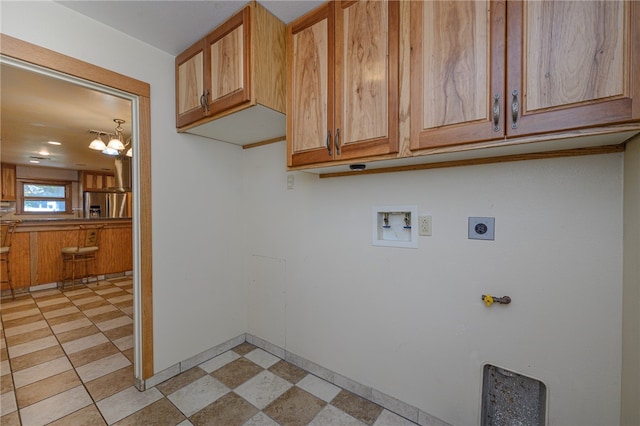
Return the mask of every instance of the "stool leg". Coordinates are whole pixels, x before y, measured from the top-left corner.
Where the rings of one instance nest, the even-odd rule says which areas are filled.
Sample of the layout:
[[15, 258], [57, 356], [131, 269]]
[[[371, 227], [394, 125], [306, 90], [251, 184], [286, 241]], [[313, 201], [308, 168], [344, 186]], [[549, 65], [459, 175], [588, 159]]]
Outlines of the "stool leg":
[[15, 296], [13, 286], [10, 269], [10, 262], [8, 257], [9, 255], [7, 254], [6, 266], [7, 274], [7, 278], [9, 285], [13, 301], [14, 299], [15, 301]]

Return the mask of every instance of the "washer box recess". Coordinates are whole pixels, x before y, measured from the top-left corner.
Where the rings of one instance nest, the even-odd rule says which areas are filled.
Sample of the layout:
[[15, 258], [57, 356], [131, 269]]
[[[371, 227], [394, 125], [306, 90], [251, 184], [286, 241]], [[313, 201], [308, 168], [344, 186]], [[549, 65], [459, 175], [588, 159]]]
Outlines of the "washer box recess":
[[374, 206], [372, 209], [372, 245], [379, 246], [413, 248], [418, 248], [418, 219], [417, 206], [413, 205], [401, 205], [397, 206]]

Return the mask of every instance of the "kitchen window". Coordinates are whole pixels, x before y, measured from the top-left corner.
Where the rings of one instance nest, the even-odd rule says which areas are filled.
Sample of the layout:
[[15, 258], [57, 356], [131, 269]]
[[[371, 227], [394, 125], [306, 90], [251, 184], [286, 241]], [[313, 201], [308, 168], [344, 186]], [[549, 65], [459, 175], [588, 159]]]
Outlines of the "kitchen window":
[[67, 214], [71, 213], [71, 182], [48, 181], [22, 180], [18, 186], [19, 190], [18, 197], [20, 201], [18, 205], [20, 214], [45, 214], [49, 215], [56, 214]]

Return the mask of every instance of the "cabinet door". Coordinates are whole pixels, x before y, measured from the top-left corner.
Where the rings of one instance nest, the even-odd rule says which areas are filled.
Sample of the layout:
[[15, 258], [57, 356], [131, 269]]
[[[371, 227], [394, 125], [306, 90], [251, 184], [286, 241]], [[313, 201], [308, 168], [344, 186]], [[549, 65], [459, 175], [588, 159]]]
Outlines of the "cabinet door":
[[640, 8], [637, 1], [527, 1], [523, 2], [508, 2], [508, 104], [510, 109], [507, 135], [532, 134], [622, 122], [640, 118], [638, 97], [633, 95], [640, 85], [640, 61], [637, 54], [640, 50], [639, 17]]
[[334, 40], [333, 36], [334, 6], [333, 2], [329, 2], [312, 13], [304, 16], [287, 27], [287, 66], [288, 74], [287, 97], [287, 133], [289, 166], [295, 166], [329, 161], [333, 159], [333, 56]]
[[203, 104], [203, 96], [207, 96], [205, 89], [205, 70], [204, 66], [205, 62], [205, 57], [204, 42], [200, 42], [195, 44], [185, 51], [176, 57], [176, 68], [175, 72], [176, 80], [176, 126], [180, 127], [190, 124], [203, 117], [207, 114], [206, 108]]
[[209, 70], [209, 85], [210, 89], [209, 104], [210, 115], [213, 115], [240, 105], [251, 100], [251, 80], [250, 76], [251, 62], [251, 7], [247, 6], [211, 33], [207, 38], [207, 47], [210, 53], [206, 56], [205, 68]]
[[2, 181], [0, 185], [2, 191], [1, 198], [4, 201], [16, 201], [16, 170], [15, 165], [6, 164], [2, 164], [1, 169], [1, 175]]
[[504, 2], [485, 1], [439, 1], [411, 2], [411, 149], [420, 149], [504, 138], [504, 76], [505, 10]]
[[336, 2], [335, 41], [335, 127], [334, 146], [336, 159], [349, 159], [398, 152], [398, 98], [399, 4], [395, 1], [372, 1], [362, 0]]

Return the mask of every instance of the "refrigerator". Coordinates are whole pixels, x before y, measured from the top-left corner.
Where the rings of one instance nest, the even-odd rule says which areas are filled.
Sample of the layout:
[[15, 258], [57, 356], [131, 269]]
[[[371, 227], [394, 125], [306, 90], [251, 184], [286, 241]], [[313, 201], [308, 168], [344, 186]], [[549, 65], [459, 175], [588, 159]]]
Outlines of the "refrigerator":
[[131, 192], [88, 191], [84, 192], [84, 212], [85, 218], [126, 218], [131, 217]]

